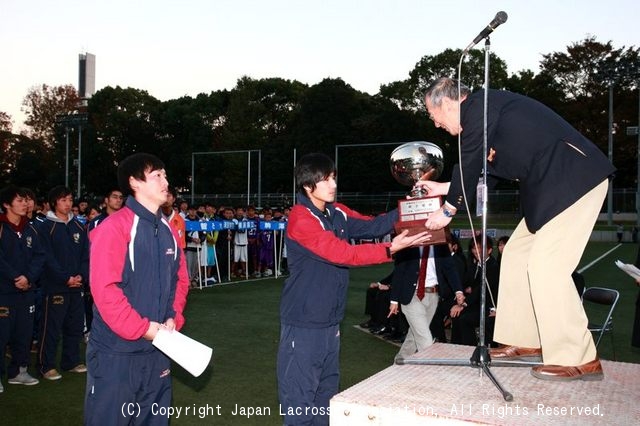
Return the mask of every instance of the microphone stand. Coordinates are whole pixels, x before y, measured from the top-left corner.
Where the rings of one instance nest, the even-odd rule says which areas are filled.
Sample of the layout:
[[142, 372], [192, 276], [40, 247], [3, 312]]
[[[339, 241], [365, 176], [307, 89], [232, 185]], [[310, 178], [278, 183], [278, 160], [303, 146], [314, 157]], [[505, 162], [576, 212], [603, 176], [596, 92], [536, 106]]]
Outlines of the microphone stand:
[[[501, 385], [490, 370], [490, 365], [515, 367], [539, 365], [541, 363], [535, 362], [511, 361], [496, 361], [492, 363], [485, 340], [486, 296], [487, 285], [486, 272], [486, 255], [487, 207], [488, 197], [487, 184], [488, 126], [488, 107], [490, 40], [486, 36], [485, 45], [485, 71], [483, 125], [483, 162], [482, 183], [478, 189], [481, 193], [482, 228], [481, 267], [481, 288], [479, 328], [478, 344], [469, 360], [461, 359], [421, 359], [417, 358], [405, 359], [399, 359], [395, 362], [400, 365], [411, 364], [428, 365], [468, 366], [480, 369], [492, 382], [502, 395], [505, 401], [512, 401], [514, 396]], [[467, 52], [466, 48], [460, 60], [460, 65]], [[463, 175], [461, 171], [461, 179]]]

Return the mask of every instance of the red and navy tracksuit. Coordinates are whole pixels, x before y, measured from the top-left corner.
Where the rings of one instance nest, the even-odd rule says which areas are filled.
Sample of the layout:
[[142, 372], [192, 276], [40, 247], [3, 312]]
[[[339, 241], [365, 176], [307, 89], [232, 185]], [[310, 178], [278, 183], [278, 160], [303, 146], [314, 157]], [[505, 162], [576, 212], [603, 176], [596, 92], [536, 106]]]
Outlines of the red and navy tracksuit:
[[[151, 321], [162, 323], [173, 317], [178, 330], [184, 323], [183, 312], [189, 285], [184, 253], [180, 247], [178, 234], [159, 213], [153, 214], [132, 197], [128, 197], [124, 207], [111, 215], [91, 232], [90, 278], [94, 304], [94, 319], [87, 349], [87, 382], [85, 400], [85, 424], [95, 425], [142, 424], [167, 424], [169, 420], [161, 415], [154, 415], [152, 410], [165, 409], [171, 405], [170, 359], [143, 338]], [[121, 412], [124, 403], [128, 408]]]
[[[40, 282], [43, 298], [42, 315], [40, 329], [40, 342], [38, 356], [39, 371], [43, 374], [56, 367], [56, 357], [59, 338], [62, 334], [62, 353], [60, 365], [62, 370], [69, 370], [82, 363], [80, 356], [80, 343], [83, 337], [84, 321], [84, 304], [82, 292], [88, 281], [88, 240], [85, 226], [70, 214], [67, 221], [62, 220], [49, 210], [45, 219], [38, 219], [34, 223], [42, 240], [46, 256], [45, 266]], [[82, 277], [83, 286], [77, 287], [68, 287], [69, 278], [78, 275]]]
[[290, 274], [284, 285], [280, 305], [281, 332], [277, 364], [279, 398], [285, 424], [328, 424], [329, 399], [338, 392], [339, 376], [340, 323], [344, 315], [349, 277], [349, 267], [388, 262], [392, 260], [388, 254], [389, 243], [352, 245], [349, 240], [380, 237], [391, 232], [398, 217], [397, 211], [375, 217], [364, 216], [339, 203], [327, 203], [324, 213], [315, 207], [307, 196], [298, 193], [298, 203], [292, 208], [286, 232], [289, 268]]
[[[12, 357], [7, 373], [7, 378], [12, 378], [19, 374], [19, 367], [28, 367], [35, 312], [35, 301], [34, 288], [43, 270], [45, 258], [45, 254], [36, 231], [25, 216], [17, 226], [9, 222], [5, 214], [0, 214], [0, 345], [2, 360], [0, 364], [0, 378], [4, 371], [4, 348], [8, 343]], [[28, 279], [30, 286], [27, 290], [18, 289], [15, 285], [15, 279], [23, 275]]]

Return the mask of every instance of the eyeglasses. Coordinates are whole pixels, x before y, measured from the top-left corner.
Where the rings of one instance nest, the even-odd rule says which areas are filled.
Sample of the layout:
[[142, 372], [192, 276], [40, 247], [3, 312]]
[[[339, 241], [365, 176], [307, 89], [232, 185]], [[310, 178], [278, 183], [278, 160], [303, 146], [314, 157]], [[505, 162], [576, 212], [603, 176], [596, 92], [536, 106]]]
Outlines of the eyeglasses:
[[120, 195], [111, 195], [110, 198], [119, 199], [124, 199], [124, 196]]

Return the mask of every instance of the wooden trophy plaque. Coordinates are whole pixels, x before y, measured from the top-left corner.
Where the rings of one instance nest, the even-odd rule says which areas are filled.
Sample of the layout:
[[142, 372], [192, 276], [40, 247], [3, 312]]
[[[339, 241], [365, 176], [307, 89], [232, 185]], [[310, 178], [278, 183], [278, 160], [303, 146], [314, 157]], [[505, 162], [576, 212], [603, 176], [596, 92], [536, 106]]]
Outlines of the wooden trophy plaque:
[[[425, 223], [431, 213], [441, 208], [442, 204], [442, 197], [437, 196], [431, 197], [421, 197], [403, 200], [398, 200], [398, 207], [399, 219], [395, 226], [395, 230], [398, 234], [405, 230], [409, 230], [408, 235], [413, 235], [427, 230]], [[429, 231], [432, 238], [422, 245], [433, 245], [446, 244], [450, 239], [450, 231], [448, 225], [444, 228], [439, 230], [433, 230]]]

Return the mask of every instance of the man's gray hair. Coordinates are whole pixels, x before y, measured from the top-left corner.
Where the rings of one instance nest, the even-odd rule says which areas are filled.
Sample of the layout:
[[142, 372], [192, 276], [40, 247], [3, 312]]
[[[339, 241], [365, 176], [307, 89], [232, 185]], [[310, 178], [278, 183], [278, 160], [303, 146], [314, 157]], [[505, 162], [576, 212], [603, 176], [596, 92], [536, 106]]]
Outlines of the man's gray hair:
[[452, 100], [457, 100], [461, 97], [466, 97], [471, 93], [470, 89], [465, 85], [461, 83], [460, 86], [460, 97], [458, 93], [458, 80], [446, 77], [441, 77], [434, 81], [427, 89], [425, 93], [425, 103], [427, 99], [431, 105], [438, 108], [441, 104], [444, 97], [448, 98]]

